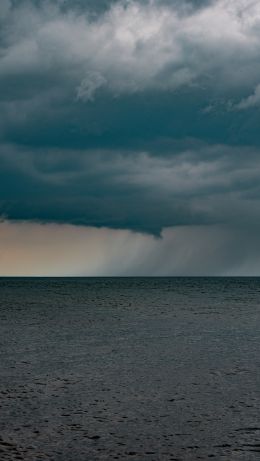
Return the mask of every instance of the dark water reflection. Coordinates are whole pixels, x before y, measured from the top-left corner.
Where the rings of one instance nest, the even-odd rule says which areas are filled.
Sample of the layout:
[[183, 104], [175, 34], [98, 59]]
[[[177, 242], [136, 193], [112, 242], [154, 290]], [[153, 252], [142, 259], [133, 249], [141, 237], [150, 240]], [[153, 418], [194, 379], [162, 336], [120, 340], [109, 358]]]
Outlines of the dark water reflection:
[[114, 278], [94, 279], [0, 279], [0, 460], [31, 460], [84, 461], [130, 459], [141, 461], [214, 459], [221, 460], [260, 460], [260, 376], [259, 372], [260, 352], [260, 278]]

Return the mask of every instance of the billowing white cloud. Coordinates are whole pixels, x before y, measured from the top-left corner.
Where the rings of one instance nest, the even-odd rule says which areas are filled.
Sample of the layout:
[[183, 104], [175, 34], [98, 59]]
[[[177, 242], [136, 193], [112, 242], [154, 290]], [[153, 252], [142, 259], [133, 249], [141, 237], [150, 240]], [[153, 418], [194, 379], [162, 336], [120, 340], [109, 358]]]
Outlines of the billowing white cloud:
[[248, 109], [248, 108], [260, 106], [260, 84], [256, 86], [256, 87], [253, 94], [252, 94], [246, 98], [243, 99], [240, 103], [235, 106], [236, 109]]
[[146, 89], [175, 89], [180, 86], [198, 84], [199, 78], [214, 86], [249, 88], [256, 83], [260, 69], [260, 5], [258, 1], [244, 0], [217, 0], [199, 9], [193, 9], [186, 3], [161, 4], [152, 0], [145, 3], [136, 1], [119, 1], [113, 4], [110, 9], [93, 19], [86, 11], [71, 8], [63, 11], [57, 3], [41, 2], [38, 7], [29, 1], [21, 1], [10, 9], [9, 2], [5, 0], [6, 23], [1, 34], [2, 40], [2, 50], [0, 60], [0, 72], [2, 76], [41, 73], [46, 74], [55, 73], [64, 85], [73, 86], [77, 97], [86, 100], [92, 100], [99, 88], [104, 86], [114, 94], [137, 92]]
[[100, 73], [96, 72], [89, 72], [79, 85], [77, 89], [77, 98], [78, 100], [89, 101], [93, 101], [94, 99], [95, 94], [97, 90], [106, 84], [106, 79]]

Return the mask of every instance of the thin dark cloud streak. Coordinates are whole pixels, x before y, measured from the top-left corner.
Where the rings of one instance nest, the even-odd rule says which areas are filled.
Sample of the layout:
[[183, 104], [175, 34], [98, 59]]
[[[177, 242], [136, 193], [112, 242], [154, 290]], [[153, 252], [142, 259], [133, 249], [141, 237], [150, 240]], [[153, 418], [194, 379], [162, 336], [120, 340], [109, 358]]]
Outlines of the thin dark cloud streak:
[[159, 234], [162, 228], [179, 225], [197, 225], [204, 224], [241, 222], [251, 216], [250, 220], [257, 219], [257, 207], [260, 199], [259, 180], [260, 164], [258, 151], [251, 148], [232, 148], [220, 145], [213, 148], [205, 146], [199, 150], [176, 151], [173, 155], [152, 155], [146, 152], [135, 152], [52, 150], [29, 151], [24, 149], [17, 150], [12, 146], [2, 146], [1, 162], [2, 166], [1, 178], [2, 214], [12, 219], [29, 219], [41, 221], [56, 221], [97, 226], [108, 226], [118, 228], [127, 228]]

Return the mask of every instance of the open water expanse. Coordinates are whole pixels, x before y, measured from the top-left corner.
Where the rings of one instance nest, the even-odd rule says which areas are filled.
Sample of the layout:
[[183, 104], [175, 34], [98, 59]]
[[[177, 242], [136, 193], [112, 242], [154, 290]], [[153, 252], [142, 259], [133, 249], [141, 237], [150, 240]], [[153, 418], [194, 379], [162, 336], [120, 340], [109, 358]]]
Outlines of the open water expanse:
[[130, 460], [136, 461], [184, 460], [260, 460], [260, 278], [98, 278], [52, 279], [5, 279], [0, 279], [0, 460], [61, 461]]

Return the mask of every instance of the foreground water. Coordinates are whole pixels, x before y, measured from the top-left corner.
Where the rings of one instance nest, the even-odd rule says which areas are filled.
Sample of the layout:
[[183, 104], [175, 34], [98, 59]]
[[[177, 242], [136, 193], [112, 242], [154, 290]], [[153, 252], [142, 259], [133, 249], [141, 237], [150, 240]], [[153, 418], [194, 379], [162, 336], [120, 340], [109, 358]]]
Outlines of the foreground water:
[[56, 461], [135, 460], [141, 461], [214, 459], [221, 460], [260, 460], [260, 376], [259, 372], [260, 352], [260, 278], [222, 278], [116, 278], [112, 279], [0, 279], [0, 460]]

